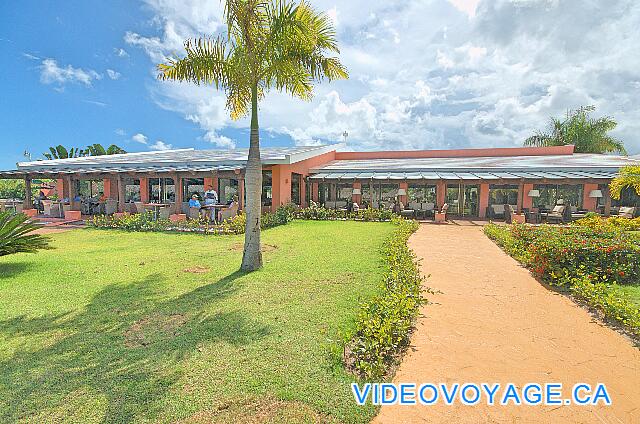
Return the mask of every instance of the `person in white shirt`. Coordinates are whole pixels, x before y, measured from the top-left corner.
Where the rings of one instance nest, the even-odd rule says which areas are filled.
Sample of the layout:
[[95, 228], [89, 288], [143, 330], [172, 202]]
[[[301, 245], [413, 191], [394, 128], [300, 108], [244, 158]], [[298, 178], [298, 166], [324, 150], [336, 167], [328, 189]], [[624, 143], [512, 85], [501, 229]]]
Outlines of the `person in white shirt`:
[[207, 189], [204, 194], [205, 205], [218, 204], [218, 195], [216, 191], [214, 190], [212, 186], [208, 186]]

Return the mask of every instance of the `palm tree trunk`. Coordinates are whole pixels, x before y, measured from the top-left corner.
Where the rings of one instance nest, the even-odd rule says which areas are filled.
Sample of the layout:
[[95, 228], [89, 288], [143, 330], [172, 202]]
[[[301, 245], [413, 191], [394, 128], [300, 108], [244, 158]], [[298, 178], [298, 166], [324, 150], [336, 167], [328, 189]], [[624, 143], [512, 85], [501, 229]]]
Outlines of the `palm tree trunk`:
[[257, 85], [252, 88], [251, 124], [250, 145], [248, 159], [245, 174], [246, 202], [246, 224], [244, 249], [241, 270], [249, 272], [262, 268], [262, 257], [260, 243], [261, 196], [262, 192], [262, 167], [260, 155], [258, 112]]

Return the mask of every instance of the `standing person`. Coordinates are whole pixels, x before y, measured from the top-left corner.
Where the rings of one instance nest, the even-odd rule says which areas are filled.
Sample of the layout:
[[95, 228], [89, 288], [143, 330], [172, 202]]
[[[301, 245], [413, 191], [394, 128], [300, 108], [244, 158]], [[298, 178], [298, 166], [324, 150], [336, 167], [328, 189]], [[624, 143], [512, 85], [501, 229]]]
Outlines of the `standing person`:
[[218, 204], [218, 196], [217, 192], [213, 189], [213, 186], [209, 185], [206, 190], [204, 194], [205, 205]]

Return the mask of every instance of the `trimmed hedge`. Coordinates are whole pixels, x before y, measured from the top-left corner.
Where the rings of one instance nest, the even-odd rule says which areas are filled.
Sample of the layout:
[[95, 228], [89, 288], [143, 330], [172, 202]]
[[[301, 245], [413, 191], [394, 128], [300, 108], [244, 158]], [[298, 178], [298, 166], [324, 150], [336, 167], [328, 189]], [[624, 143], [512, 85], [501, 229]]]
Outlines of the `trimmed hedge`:
[[391, 210], [385, 209], [374, 209], [370, 208], [349, 212], [331, 209], [327, 209], [321, 206], [313, 206], [302, 209], [290, 208], [291, 212], [296, 219], [313, 220], [347, 220], [370, 221], [389, 221], [396, 216]]
[[529, 268], [536, 275], [549, 284], [568, 288], [575, 297], [602, 313], [605, 318], [616, 322], [628, 329], [635, 337], [640, 337], [640, 310], [616, 284], [637, 284], [640, 280], [640, 247], [632, 236], [617, 229], [585, 226], [563, 227], [540, 226], [536, 227], [520, 224], [505, 226], [491, 224], [484, 227], [485, 234], [508, 253]]
[[388, 268], [384, 276], [382, 293], [362, 305], [357, 318], [355, 332], [344, 345], [344, 361], [351, 370], [363, 378], [371, 380], [380, 378], [385, 376], [404, 350], [409, 346], [412, 330], [419, 312], [419, 308], [426, 301], [422, 296], [422, 278], [415, 256], [407, 245], [408, 237], [418, 229], [418, 222], [395, 218], [391, 221], [397, 226], [394, 232], [385, 244], [383, 252]]

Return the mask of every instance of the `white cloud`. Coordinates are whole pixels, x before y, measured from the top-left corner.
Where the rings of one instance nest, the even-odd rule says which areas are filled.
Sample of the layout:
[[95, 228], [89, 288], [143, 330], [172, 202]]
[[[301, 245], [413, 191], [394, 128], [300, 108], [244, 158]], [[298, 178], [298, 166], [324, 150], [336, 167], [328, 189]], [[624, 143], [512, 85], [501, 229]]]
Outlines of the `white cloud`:
[[173, 146], [162, 141], [161, 140], [157, 140], [156, 142], [150, 145], [151, 150], [164, 151], [173, 149]]
[[[261, 106], [261, 127], [273, 134], [288, 134], [299, 144], [339, 141], [344, 130], [349, 132], [349, 147], [355, 149], [380, 149], [516, 146], [535, 130], [544, 127], [550, 115], [561, 116], [566, 109], [589, 103], [598, 106], [598, 113], [614, 116], [619, 122], [615, 135], [623, 139], [632, 153], [640, 152], [640, 70], [640, 57], [637, 53], [637, 41], [640, 37], [640, 3], [611, 0], [604, 9], [600, 3], [575, 0], [449, 0], [372, 2], [363, 0], [340, 2], [333, 0], [310, 0], [316, 9], [325, 11], [336, 22], [342, 60], [351, 72], [349, 81], [317, 84], [315, 100], [306, 103], [279, 93], [270, 93]], [[212, 34], [225, 28], [221, 24], [221, 3], [208, 0], [144, 0], [152, 13], [153, 27], [147, 34], [128, 32], [124, 37], [128, 45], [142, 48], [149, 56], [150, 82], [155, 76], [154, 66], [168, 55], [182, 52], [183, 39]], [[229, 119], [223, 94], [211, 88], [152, 81], [150, 85], [154, 100], [162, 107], [180, 114], [203, 130], [203, 139], [225, 148], [233, 145], [219, 133], [226, 127], [248, 127], [248, 121], [233, 122]]]
[[23, 57], [24, 57], [31, 60], [39, 61], [41, 58], [35, 55], [25, 52], [22, 53]]
[[114, 52], [118, 57], [123, 58], [128, 57], [129, 55], [127, 51], [121, 48], [114, 48]]
[[83, 100], [83, 102], [90, 104], [92, 104], [96, 106], [103, 107], [107, 106], [107, 103], [98, 101], [90, 100]]
[[127, 133], [126, 132], [124, 129], [119, 128], [114, 131], [115, 134], [122, 137], [126, 136]]
[[102, 75], [93, 70], [86, 70], [68, 65], [65, 67], [60, 67], [55, 59], [48, 58], [43, 60], [40, 69], [41, 73], [40, 78], [41, 82], [45, 84], [55, 84], [62, 86], [67, 83], [70, 82], [80, 83], [86, 86], [91, 86], [93, 81], [102, 79]]
[[107, 69], [106, 72], [108, 76], [111, 80], [115, 80], [119, 79], [121, 75], [120, 73], [116, 71], [111, 69]]
[[141, 133], [137, 133], [130, 138], [135, 142], [146, 145], [147, 143], [148, 145], [148, 137]]

